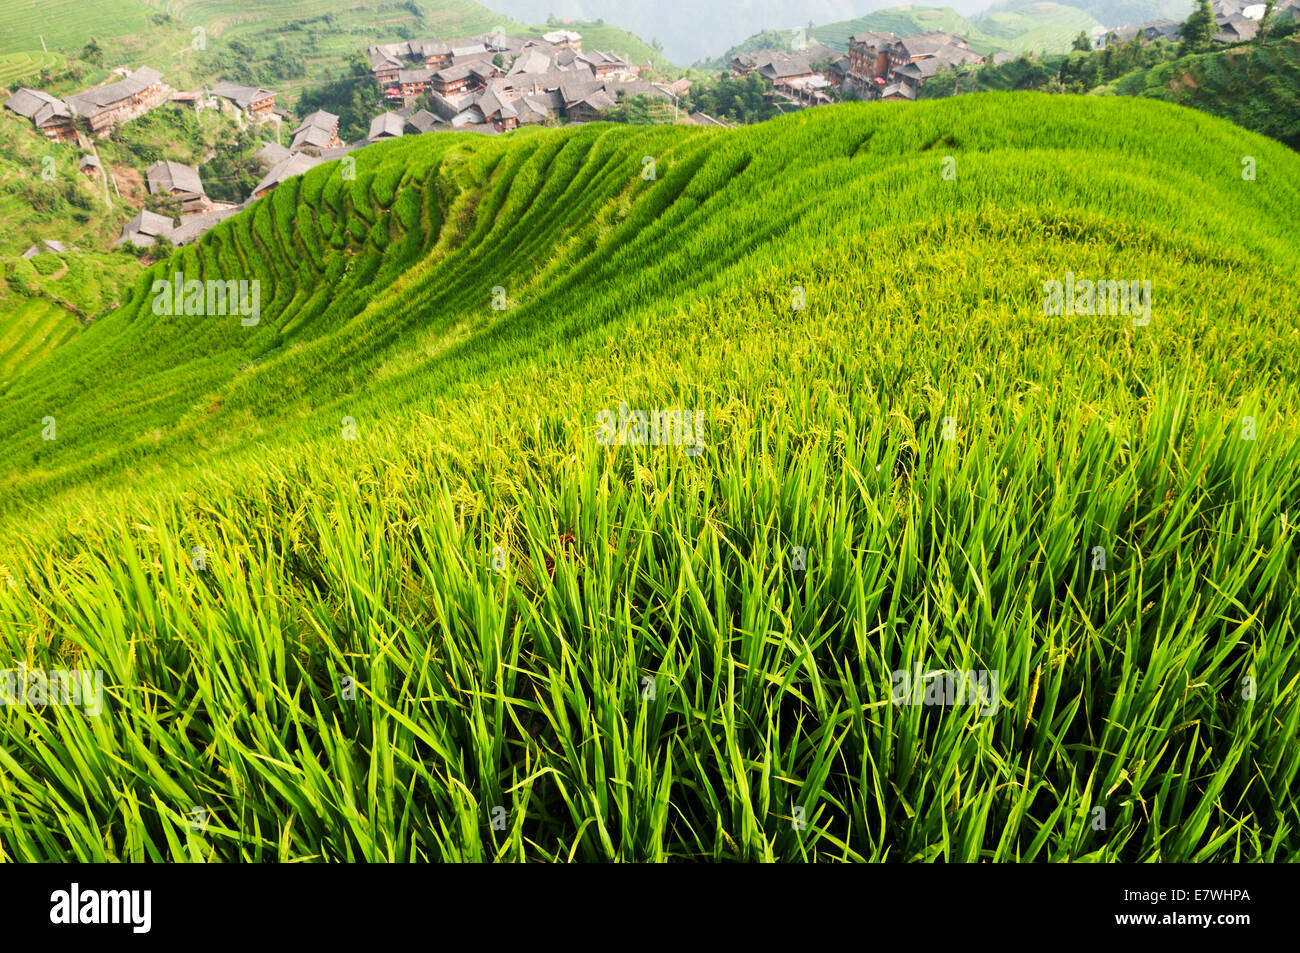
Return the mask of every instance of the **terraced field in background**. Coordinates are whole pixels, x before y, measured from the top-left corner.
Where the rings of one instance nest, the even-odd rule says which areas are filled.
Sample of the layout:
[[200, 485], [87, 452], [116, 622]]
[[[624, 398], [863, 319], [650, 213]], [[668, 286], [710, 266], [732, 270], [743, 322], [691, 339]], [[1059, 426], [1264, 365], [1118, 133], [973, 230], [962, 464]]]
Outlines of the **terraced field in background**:
[[0, 4], [0, 53], [14, 53], [41, 49], [41, 36], [49, 49], [80, 50], [91, 36], [100, 40], [143, 32], [149, 27], [154, 11], [140, 0], [3, 0]]
[[0, 390], [10, 377], [20, 369], [37, 361], [59, 345], [71, 339], [82, 329], [69, 312], [46, 299], [24, 299], [15, 303], [7, 302], [0, 323]]
[[[0, 708], [0, 858], [303, 860], [320, 858], [1053, 860], [1287, 859], [1297, 848], [1300, 694], [1295, 514], [1300, 513], [1300, 288], [1294, 283], [1300, 158], [1283, 146], [1202, 114], [1151, 101], [1002, 94], [923, 103], [832, 106], [741, 130], [612, 127], [412, 137], [358, 151], [355, 182], [331, 162], [294, 181], [140, 278], [128, 303], [8, 382], [0, 416], [0, 646], [31, 669], [102, 668], [106, 717], [66, 708]], [[891, 672], [912, 667], [999, 671], [998, 712], [891, 705]], [[261, 321], [154, 314], [151, 282], [186, 277], [261, 280]], [[1151, 281], [1153, 317], [1044, 315], [1043, 283], [1067, 275]], [[703, 411], [703, 451], [598, 443], [597, 415], [621, 406]], [[1240, 179], [1243, 154], [1257, 157], [1258, 180]]]
[[1067, 52], [1081, 31], [1091, 34], [1093, 27], [1118, 24], [1103, 24], [1087, 13], [1071, 6], [1047, 2], [1024, 4], [1015, 9], [993, 11], [981, 16], [973, 22], [981, 35], [1001, 48], [1014, 52]]
[[39, 77], [42, 70], [56, 71], [63, 68], [66, 62], [64, 56], [53, 52], [45, 53], [37, 52], [21, 52], [0, 54], [0, 87], [11, 87], [29, 77]]

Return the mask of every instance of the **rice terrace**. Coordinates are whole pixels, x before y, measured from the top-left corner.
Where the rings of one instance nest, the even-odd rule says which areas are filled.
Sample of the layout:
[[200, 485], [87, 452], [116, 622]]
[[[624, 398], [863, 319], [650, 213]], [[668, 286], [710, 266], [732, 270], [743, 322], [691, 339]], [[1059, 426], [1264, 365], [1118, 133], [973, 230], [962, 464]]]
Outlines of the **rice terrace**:
[[[851, 51], [802, 65], [841, 82], [784, 83], [803, 53], [757, 54], [751, 73], [656, 63], [580, 46], [581, 20], [415, 39], [477, 9], [434, 1], [388, 9], [405, 30], [356, 53], [349, 79], [302, 79], [303, 109], [280, 115], [270, 73], [232, 71], [218, 37], [185, 61], [196, 83], [172, 87], [166, 62], [119, 64], [105, 35], [100, 62], [38, 90], [24, 53], [0, 58], [13, 101], [0, 132], [39, 148], [2, 159], [0, 200], [31, 210], [0, 247], [0, 861], [23, 863], [395, 861], [1272, 863], [1295, 860], [1300, 842], [1300, 289], [1300, 155], [1281, 141], [1202, 109], [1142, 96], [1027, 89], [891, 101], [930, 41], [858, 31]], [[181, 34], [231, 5], [119, 2]], [[72, 70], [90, 39], [65, 20], [46, 74]], [[1035, 53], [1025, 64], [1080, 62], [1092, 48]], [[876, 62], [892, 72], [856, 94], [852, 76]], [[23, 2], [2, 2], [0, 23], [35, 16]], [[240, 42], [275, 44], [248, 20]], [[185, 161], [168, 141], [198, 135]]]

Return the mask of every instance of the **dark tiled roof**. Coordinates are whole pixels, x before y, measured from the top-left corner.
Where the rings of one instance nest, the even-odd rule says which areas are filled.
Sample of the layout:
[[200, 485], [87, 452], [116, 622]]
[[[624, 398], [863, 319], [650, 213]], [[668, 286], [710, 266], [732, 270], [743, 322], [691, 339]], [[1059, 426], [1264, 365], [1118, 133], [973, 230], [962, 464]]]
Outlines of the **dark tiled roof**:
[[151, 194], [169, 193], [175, 191], [179, 191], [204, 195], [204, 188], [197, 168], [165, 160], [154, 163], [147, 169], [146, 176]]
[[384, 112], [372, 119], [368, 137], [371, 142], [380, 138], [389, 137], [400, 137], [404, 134], [405, 122], [402, 118], [390, 112]]
[[275, 97], [275, 93], [258, 87], [254, 87], [223, 81], [212, 88], [213, 95], [232, 101], [242, 109], [250, 109], [253, 102]]
[[44, 120], [37, 117], [43, 110], [50, 109], [55, 115], [69, 116], [67, 105], [60, 100], [42, 91], [25, 88], [19, 88], [5, 103], [5, 107], [24, 117], [39, 123]]

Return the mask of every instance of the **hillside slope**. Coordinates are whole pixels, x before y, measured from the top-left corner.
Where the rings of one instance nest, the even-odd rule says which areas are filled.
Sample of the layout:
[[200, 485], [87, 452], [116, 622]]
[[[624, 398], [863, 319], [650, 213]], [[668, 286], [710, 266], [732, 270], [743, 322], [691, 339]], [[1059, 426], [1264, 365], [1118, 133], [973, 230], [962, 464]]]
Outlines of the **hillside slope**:
[[[0, 711], [6, 857], [234, 859], [503, 857], [969, 860], [1285, 858], [1296, 850], [1300, 651], [1293, 518], [1300, 510], [1300, 291], [1293, 280], [1300, 158], [1280, 145], [1196, 112], [1146, 100], [1005, 94], [928, 103], [828, 106], [748, 129], [582, 127], [489, 137], [440, 133], [379, 144], [356, 153], [356, 181], [326, 163], [147, 272], [126, 304], [8, 382], [0, 396], [0, 639], [32, 669], [76, 663], [105, 670], [112, 720], [11, 706]], [[892, 674], [912, 667], [997, 672], [996, 712], [891, 705]], [[1150, 324], [1116, 314], [1045, 315], [1044, 284], [1068, 276], [1151, 281]], [[261, 281], [260, 318], [155, 314], [151, 285], [185, 277]], [[702, 413], [698, 445], [604, 445], [601, 427], [628, 407]], [[201, 803], [215, 820], [200, 834], [184, 818]], [[1241, 156], [1256, 158], [1258, 178], [1242, 180]]]
[[1230, 120], [1246, 128], [1270, 136], [1300, 151], [1300, 34], [1285, 38], [1189, 56], [1128, 75], [1116, 83], [1114, 89], [1118, 94], [1150, 97], [1195, 108]]

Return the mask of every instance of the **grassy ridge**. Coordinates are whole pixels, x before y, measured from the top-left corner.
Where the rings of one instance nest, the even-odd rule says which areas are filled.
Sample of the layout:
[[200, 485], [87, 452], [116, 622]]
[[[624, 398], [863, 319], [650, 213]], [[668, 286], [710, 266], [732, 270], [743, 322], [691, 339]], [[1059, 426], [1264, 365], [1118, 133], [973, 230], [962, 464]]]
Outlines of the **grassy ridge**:
[[[1282, 859], [1296, 850], [1294, 781], [1300, 765], [1294, 533], [1300, 310], [1292, 274], [1300, 162], [1290, 150], [1206, 116], [1138, 100], [998, 95], [932, 103], [823, 108], [742, 131], [594, 126], [497, 137], [421, 136], [358, 152], [356, 182], [323, 165], [142, 277], [132, 301], [11, 381], [0, 414], [4, 530], [0, 633], [10, 657], [38, 669], [74, 663], [106, 671], [108, 718], [63, 708], [0, 708], [0, 796], [14, 824], [0, 833], [3, 857], [234, 859], [377, 858]], [[173, 272], [263, 280], [262, 322], [153, 315], [148, 281]], [[1000, 712], [890, 705], [890, 672], [911, 667], [998, 670]], [[596, 415], [621, 403], [704, 410], [707, 448], [599, 446]], [[1043, 315], [1042, 283], [1066, 274], [1151, 280], [1154, 318]], [[1241, 181], [1239, 155], [1258, 157], [1259, 180]], [[202, 831], [185, 820], [201, 804], [213, 819]], [[956, 181], [941, 177], [943, 156], [957, 157]], [[498, 286], [513, 306], [491, 310]]]

